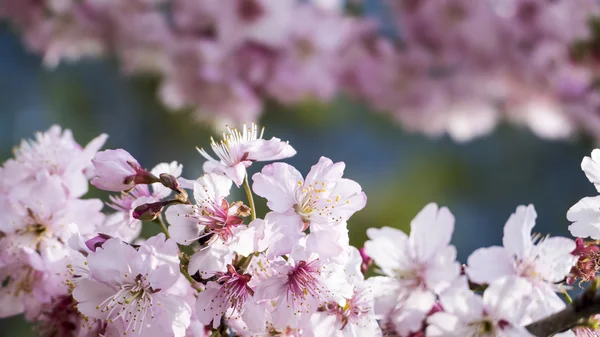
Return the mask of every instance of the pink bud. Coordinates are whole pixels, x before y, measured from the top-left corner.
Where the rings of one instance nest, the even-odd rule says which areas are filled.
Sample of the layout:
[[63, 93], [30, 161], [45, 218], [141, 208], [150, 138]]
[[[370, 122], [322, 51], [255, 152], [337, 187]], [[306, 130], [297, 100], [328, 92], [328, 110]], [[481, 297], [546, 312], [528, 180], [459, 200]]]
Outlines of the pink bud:
[[362, 259], [361, 267], [361, 271], [364, 275], [366, 273], [368, 269], [372, 262], [372, 259], [367, 255], [365, 250], [363, 246], [362, 248], [359, 249], [359, 252]]
[[156, 177], [142, 168], [135, 158], [134, 158], [126, 151], [122, 149], [108, 150], [98, 152], [92, 161], [95, 171], [96, 176], [91, 181], [92, 185], [100, 189], [114, 192], [123, 191], [133, 188], [137, 184], [148, 184], [161, 181]]
[[97, 248], [101, 248], [104, 243], [105, 242], [112, 237], [108, 235], [99, 233], [99, 234], [91, 239], [87, 240], [85, 243], [86, 247], [93, 252], [95, 252]]
[[160, 213], [165, 205], [165, 202], [157, 202], [151, 203], [143, 204], [137, 207], [133, 211], [133, 217], [142, 221], [151, 221], [157, 218]]
[[166, 187], [174, 191], [178, 192], [179, 186], [179, 182], [178, 184], [177, 178], [172, 175], [165, 173], [163, 173], [159, 175], [160, 182]]

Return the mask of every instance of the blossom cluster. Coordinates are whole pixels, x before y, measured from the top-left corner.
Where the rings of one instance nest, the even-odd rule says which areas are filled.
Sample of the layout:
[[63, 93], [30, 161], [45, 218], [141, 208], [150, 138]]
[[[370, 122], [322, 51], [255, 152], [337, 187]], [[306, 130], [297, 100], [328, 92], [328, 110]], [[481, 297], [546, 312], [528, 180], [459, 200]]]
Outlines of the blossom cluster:
[[[159, 75], [159, 97], [170, 110], [192, 109], [198, 120], [214, 122], [257, 120], [267, 99], [287, 105], [297, 104], [307, 99], [328, 101], [341, 91], [365, 101], [374, 109], [389, 112], [406, 128], [430, 135], [446, 134], [458, 141], [466, 141], [491, 132], [502, 120], [525, 125], [542, 138], [566, 138], [581, 130], [600, 138], [600, 117], [595, 113], [600, 107], [600, 97], [595, 84], [598, 77], [595, 56], [599, 40], [588, 22], [600, 14], [600, 4], [594, 0], [486, 0], [474, 2], [463, 0], [383, 1], [394, 26], [392, 37], [381, 35], [381, 30], [390, 31], [388, 25], [373, 17], [345, 15], [343, 1], [259, 0], [112, 0], [108, 1], [90, 0], [5, 0], [0, 5], [0, 17], [9, 20], [20, 32], [27, 47], [42, 55], [47, 66], [91, 56], [115, 55], [126, 74], [149, 73]], [[592, 54], [590, 62], [583, 62], [574, 55]]]
[[[367, 199], [359, 183], [344, 177], [345, 164], [323, 157], [304, 175], [283, 160], [296, 154], [291, 144], [276, 137], [265, 139], [255, 124], [238, 129], [228, 128], [221, 141], [211, 140], [212, 151], [198, 149], [204, 160], [204, 175], [192, 181], [181, 177], [183, 167], [176, 162], [160, 164], [148, 171], [124, 149], [99, 151], [107, 136], [101, 135], [84, 148], [75, 143], [70, 131], [55, 126], [20, 145], [0, 171], [0, 304], [0, 318], [23, 313], [35, 325], [40, 336], [257, 336], [359, 337], [370, 336], [533, 336], [526, 326], [567, 307], [557, 293], [566, 293], [570, 284], [593, 280], [600, 266], [598, 241], [584, 241], [587, 236], [600, 240], [600, 215], [597, 197], [585, 198], [568, 212], [574, 239], [533, 234], [537, 214], [533, 205], [519, 206], [505, 224], [502, 245], [474, 250], [463, 266], [456, 260], [456, 248], [450, 243], [456, 221], [448, 208], [429, 203], [410, 222], [410, 235], [391, 227], [367, 229], [368, 239], [360, 250], [349, 245], [348, 220], [365, 206]], [[591, 182], [600, 186], [600, 150], [595, 150], [581, 165]], [[100, 199], [83, 199], [89, 183], [99, 189], [119, 193], [110, 197], [110, 214], [104, 216]], [[580, 326], [568, 326], [561, 336], [593, 335], [594, 316]], [[267, 200], [268, 213], [260, 216], [253, 205], [255, 195]], [[154, 226], [163, 232], [146, 239], [139, 237], [141, 226]], [[246, 168], [264, 161], [272, 161], [250, 177]], [[233, 187], [245, 190], [246, 200], [236, 199]]]
[[356, 19], [343, 16], [338, 7], [291, 0], [112, 0], [108, 1], [88, 0], [51, 0], [37, 1], [8, 0], [0, 2], [0, 18], [8, 19], [20, 32], [27, 47], [31, 50], [42, 55], [45, 66], [54, 67], [61, 62], [108, 55], [116, 56], [125, 74], [149, 73], [158, 75], [160, 82], [158, 94], [162, 102], [171, 110], [192, 109], [199, 120], [212, 122], [256, 120], [262, 110], [263, 100], [270, 99], [286, 104], [297, 103], [309, 97], [326, 101], [339, 91], [342, 77], [341, 59], [345, 48], [363, 29], [364, 24]]
[[580, 130], [599, 137], [600, 119], [594, 112], [599, 108], [600, 98], [594, 84], [598, 74], [595, 66], [578, 61], [574, 56], [575, 46], [594, 37], [588, 23], [600, 13], [600, 3], [594, 0], [579, 0], [575, 1], [511, 0], [506, 1], [425, 0], [421, 1], [387, 1], [402, 46], [397, 46], [385, 38], [367, 42], [367, 46], [357, 48], [352, 62], [361, 66], [354, 67], [354, 91], [375, 108], [392, 113], [406, 128], [432, 135], [446, 134], [458, 141], [465, 141], [488, 133], [503, 120], [527, 126], [540, 137], [555, 139], [565, 138]]

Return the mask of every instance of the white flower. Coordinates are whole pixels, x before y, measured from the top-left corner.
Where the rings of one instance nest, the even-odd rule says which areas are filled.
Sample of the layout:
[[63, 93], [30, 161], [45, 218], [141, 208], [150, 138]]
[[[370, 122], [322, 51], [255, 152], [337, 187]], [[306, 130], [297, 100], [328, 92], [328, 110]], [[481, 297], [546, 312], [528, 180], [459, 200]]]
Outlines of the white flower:
[[[590, 237], [593, 239], [600, 239], [600, 196], [594, 197], [586, 197], [582, 199], [570, 208], [567, 213], [567, 219], [573, 223], [568, 227], [573, 236], [583, 238]], [[593, 184], [600, 193], [600, 149], [594, 149], [591, 154], [591, 157], [586, 157], [582, 160], [581, 167], [590, 182]]]
[[530, 302], [531, 285], [523, 279], [506, 277], [493, 282], [485, 291], [481, 297], [469, 289], [466, 280], [462, 280], [458, 285], [449, 289], [440, 295], [440, 302], [445, 311], [435, 313], [427, 319], [428, 326], [426, 332], [427, 337], [485, 337], [489, 336], [504, 337], [527, 337], [532, 336], [522, 325], [527, 306]]
[[556, 284], [563, 281], [578, 258], [570, 253], [576, 248], [574, 240], [560, 237], [542, 238], [538, 235], [531, 236], [537, 215], [532, 204], [528, 206], [519, 206], [506, 223], [504, 230], [503, 243], [504, 247], [495, 246], [477, 249], [469, 256], [466, 271], [471, 281], [481, 284], [485, 283], [489, 284], [505, 276], [515, 276], [527, 280], [532, 286], [533, 298], [550, 311], [563, 306], [562, 302], [554, 292], [561, 288]]
[[276, 214], [269, 217], [275, 220], [276, 226], [266, 228], [265, 236], [273, 238], [271, 244], [275, 247], [273, 251], [282, 254], [289, 253], [292, 246], [282, 241], [286, 238], [303, 236], [302, 232], [310, 227], [310, 233], [307, 244], [312, 247], [329, 248], [327, 253], [322, 249], [323, 256], [336, 256], [342, 253], [346, 245], [340, 238], [347, 237], [345, 222], [357, 211], [365, 207], [366, 197], [360, 185], [354, 181], [342, 177], [346, 165], [342, 162], [333, 163], [329, 158], [321, 157], [318, 163], [313, 165], [305, 180], [293, 166], [283, 163], [275, 163], [265, 166], [262, 171], [253, 176], [253, 189], [256, 194], [267, 199], [269, 208]]
[[218, 159], [214, 159], [203, 149], [198, 149], [199, 153], [208, 160], [204, 165], [204, 171], [208, 173], [212, 172], [224, 174], [232, 180], [239, 187], [246, 176], [246, 168], [250, 166], [254, 161], [267, 161], [283, 159], [295, 155], [296, 151], [286, 142], [281, 141], [279, 138], [274, 137], [269, 140], [262, 139], [264, 127], [259, 134], [258, 128], [254, 123], [249, 128], [244, 124], [241, 132], [236, 129], [227, 128], [227, 133], [223, 133], [223, 138], [220, 143], [215, 142], [211, 137], [211, 147], [215, 153]]
[[350, 247], [346, 252], [349, 256], [345, 269], [347, 281], [353, 286], [353, 292], [351, 297], [345, 299], [345, 302], [341, 305], [335, 302], [330, 302], [321, 307], [317, 312], [312, 315], [309, 326], [306, 330], [306, 337], [359, 337], [366, 336], [375, 337], [383, 335], [376, 319], [373, 309], [374, 303], [373, 292], [365, 281], [360, 269], [362, 261], [360, 254], [356, 248]]
[[419, 330], [422, 322], [415, 319], [415, 314], [420, 313], [421, 319], [434, 306], [435, 296], [449, 286], [459, 275], [460, 267], [456, 260], [456, 248], [449, 244], [454, 227], [454, 217], [446, 207], [439, 209], [436, 204], [430, 203], [412, 220], [410, 237], [401, 231], [390, 227], [384, 227], [380, 229], [371, 228], [366, 232], [370, 240], [365, 243], [365, 251], [375, 262], [384, 276], [373, 277], [367, 280], [375, 294], [375, 314], [384, 316], [393, 315], [396, 322], [396, 328], [401, 334]]

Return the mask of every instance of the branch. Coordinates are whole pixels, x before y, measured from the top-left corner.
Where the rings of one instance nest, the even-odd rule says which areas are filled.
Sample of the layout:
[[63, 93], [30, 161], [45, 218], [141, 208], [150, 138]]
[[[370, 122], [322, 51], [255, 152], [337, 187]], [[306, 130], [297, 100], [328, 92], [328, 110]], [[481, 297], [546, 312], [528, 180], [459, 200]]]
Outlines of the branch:
[[548, 337], [575, 327], [592, 316], [600, 313], [600, 295], [596, 295], [600, 284], [600, 279], [597, 278], [581, 297], [576, 299], [563, 310], [530, 324], [526, 327], [529, 332], [535, 336], [540, 337]]

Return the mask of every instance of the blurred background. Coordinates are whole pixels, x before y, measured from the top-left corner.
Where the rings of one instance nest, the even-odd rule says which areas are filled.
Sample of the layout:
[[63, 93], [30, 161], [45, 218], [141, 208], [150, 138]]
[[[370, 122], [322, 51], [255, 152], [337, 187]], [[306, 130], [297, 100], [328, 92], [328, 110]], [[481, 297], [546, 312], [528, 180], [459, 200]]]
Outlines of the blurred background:
[[[568, 236], [566, 210], [583, 197], [597, 194], [580, 169], [581, 159], [593, 149], [593, 141], [584, 137], [555, 141], [540, 139], [525, 128], [503, 124], [493, 133], [468, 143], [456, 143], [445, 136], [436, 138], [406, 132], [389, 116], [373, 113], [369, 108], [342, 95], [331, 104], [307, 102], [286, 108], [268, 101], [259, 123], [266, 127], [265, 136], [289, 140], [299, 153], [286, 161], [306, 174], [321, 155], [346, 164], [345, 176], [360, 183], [369, 198], [366, 208], [353, 216], [349, 222], [351, 244], [360, 247], [366, 239], [365, 230], [370, 227], [391, 226], [407, 230], [410, 221], [425, 204], [432, 202], [448, 206], [456, 218], [456, 229], [453, 239], [463, 263], [475, 248], [501, 243], [503, 225], [518, 205], [533, 203], [539, 213], [535, 231]], [[125, 148], [148, 169], [160, 162], [180, 161], [184, 166], [184, 177], [194, 179], [202, 173], [203, 160], [194, 147], [208, 147], [214, 129], [192, 123], [186, 113], [175, 114], [167, 111], [156, 97], [157, 80], [149, 76], [123, 77], [115, 60], [87, 60], [72, 64], [62, 64], [52, 71], [44, 68], [40, 57], [27, 52], [18, 38], [6, 23], [0, 25], [0, 157], [3, 161], [11, 156], [11, 148], [37, 131], [44, 131], [54, 124], [71, 129], [82, 146], [101, 132], [110, 136], [105, 148]], [[0, 320], [0, 336], [27, 336], [33, 334], [21, 318]], [[259, 214], [264, 214], [265, 202], [259, 199]], [[106, 198], [104, 194], [94, 190], [91, 195]], [[250, 173], [260, 170], [261, 165], [253, 165]], [[154, 228], [147, 228], [146, 233], [154, 232]]]

